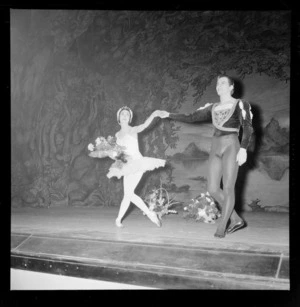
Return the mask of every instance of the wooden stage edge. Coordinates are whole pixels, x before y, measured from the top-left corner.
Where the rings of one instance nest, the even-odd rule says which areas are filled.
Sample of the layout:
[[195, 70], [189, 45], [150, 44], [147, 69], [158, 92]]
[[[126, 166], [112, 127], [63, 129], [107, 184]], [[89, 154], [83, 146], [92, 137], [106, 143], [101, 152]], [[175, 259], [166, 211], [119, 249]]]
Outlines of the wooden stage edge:
[[19, 232], [11, 232], [11, 268], [39, 272], [113, 282], [164, 289], [242, 289], [265, 290], [290, 290], [289, 269], [289, 251], [278, 249], [263, 249], [260, 245], [244, 246], [226, 245], [217, 247], [206, 242], [194, 244], [187, 241], [160, 240], [144, 242], [131, 238], [127, 240], [125, 236], [118, 240], [106, 233], [95, 238], [84, 238], [75, 235], [25, 233]]

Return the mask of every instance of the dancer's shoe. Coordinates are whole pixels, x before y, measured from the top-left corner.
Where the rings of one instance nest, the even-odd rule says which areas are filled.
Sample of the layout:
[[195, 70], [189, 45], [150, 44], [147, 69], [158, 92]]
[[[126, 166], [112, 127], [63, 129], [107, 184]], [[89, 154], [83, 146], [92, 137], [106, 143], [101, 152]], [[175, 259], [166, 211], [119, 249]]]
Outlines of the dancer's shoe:
[[160, 221], [156, 212], [150, 211], [150, 213], [148, 215], [149, 219], [159, 227], [161, 227], [162, 226], [161, 221]]
[[116, 226], [120, 228], [123, 228], [124, 227], [120, 220], [116, 219], [115, 222]]
[[231, 226], [227, 229], [227, 234], [230, 234], [238, 230], [239, 229], [244, 227], [245, 223], [243, 220], [240, 221]]

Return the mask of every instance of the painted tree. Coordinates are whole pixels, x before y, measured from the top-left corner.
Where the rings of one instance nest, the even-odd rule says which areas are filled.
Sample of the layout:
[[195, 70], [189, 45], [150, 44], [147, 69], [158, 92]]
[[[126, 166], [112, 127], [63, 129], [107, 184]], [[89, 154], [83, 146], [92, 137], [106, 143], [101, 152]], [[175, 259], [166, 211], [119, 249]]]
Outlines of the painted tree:
[[[134, 124], [142, 123], [156, 108], [176, 112], [185, 102], [188, 89], [192, 86], [195, 90], [194, 104], [198, 103], [205, 89], [219, 73], [234, 69], [243, 77], [254, 72], [265, 73], [281, 80], [289, 80], [290, 50], [290, 13], [285, 11], [268, 12], [244, 11], [101, 11], [54, 10], [48, 11], [32, 10], [28, 11], [17, 10], [12, 12], [12, 113], [13, 133], [16, 141], [13, 145], [14, 151], [23, 150], [22, 162], [26, 163], [28, 182], [35, 181], [36, 190], [50, 190], [45, 194], [61, 200], [70, 192], [69, 185], [78, 188], [73, 181], [81, 179], [81, 187], [85, 186], [81, 201], [100, 183], [102, 191], [121, 190], [120, 183], [106, 181], [104, 169], [108, 168], [110, 160], [99, 163], [85, 161], [87, 144], [100, 135], [106, 136], [117, 132], [116, 112], [123, 105], [129, 105], [135, 113]], [[150, 128], [140, 137], [142, 154], [163, 158], [168, 147], [176, 148], [177, 139], [175, 125], [169, 121], [156, 121], [154, 130]], [[144, 189], [150, 184], [158, 183], [164, 171], [158, 171], [150, 175]], [[97, 165], [97, 174], [85, 173], [85, 169], [93, 169], [93, 163]], [[173, 175], [170, 169], [167, 177]], [[21, 175], [19, 170], [13, 174]], [[93, 185], [88, 178], [93, 178]], [[108, 188], [114, 184], [114, 189]], [[112, 194], [111, 199], [117, 198]]]

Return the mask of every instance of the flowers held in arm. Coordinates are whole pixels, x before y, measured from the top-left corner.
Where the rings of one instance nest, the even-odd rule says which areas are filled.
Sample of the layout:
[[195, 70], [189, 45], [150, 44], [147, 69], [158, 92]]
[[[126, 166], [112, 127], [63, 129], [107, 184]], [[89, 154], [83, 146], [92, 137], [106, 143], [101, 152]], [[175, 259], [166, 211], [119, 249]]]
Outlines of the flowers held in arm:
[[98, 137], [95, 141], [95, 145], [91, 143], [88, 146], [88, 150], [90, 151], [89, 155], [90, 157], [99, 158], [103, 158], [108, 157], [114, 160], [120, 160], [125, 163], [127, 162], [126, 157], [125, 151], [126, 147], [125, 146], [121, 146], [116, 143], [116, 137], [108, 136], [106, 140], [104, 137]]

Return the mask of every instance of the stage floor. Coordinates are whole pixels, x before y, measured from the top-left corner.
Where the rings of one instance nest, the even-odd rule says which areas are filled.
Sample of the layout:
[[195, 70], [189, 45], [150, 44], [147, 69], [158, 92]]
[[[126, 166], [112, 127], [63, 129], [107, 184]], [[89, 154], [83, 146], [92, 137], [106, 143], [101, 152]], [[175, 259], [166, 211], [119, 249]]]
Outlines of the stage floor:
[[[12, 268], [28, 270], [111, 281], [120, 281], [128, 284], [161, 288], [263, 289], [289, 289], [289, 215], [285, 213], [253, 212], [245, 212], [241, 215], [247, 223], [247, 227], [240, 230], [221, 239], [213, 237], [218, 224], [207, 224], [183, 219], [182, 212], [166, 216], [162, 219], [163, 224], [160, 229], [137, 209], [132, 210], [123, 221], [124, 228], [116, 228], [114, 223], [119, 208], [111, 207], [86, 208], [54, 207], [49, 209], [41, 208], [13, 208], [11, 218], [11, 242]], [[88, 266], [98, 267], [98, 275]]]

